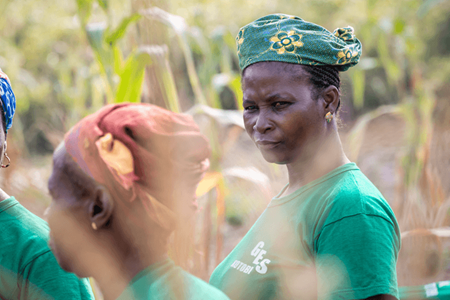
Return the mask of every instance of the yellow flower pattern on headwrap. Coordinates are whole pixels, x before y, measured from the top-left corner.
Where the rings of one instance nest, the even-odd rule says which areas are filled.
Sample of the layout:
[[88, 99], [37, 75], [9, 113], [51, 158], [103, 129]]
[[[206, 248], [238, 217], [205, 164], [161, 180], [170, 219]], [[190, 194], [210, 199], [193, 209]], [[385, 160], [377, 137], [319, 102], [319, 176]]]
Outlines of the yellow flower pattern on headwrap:
[[283, 62], [306, 65], [327, 65], [336, 66], [336, 70], [343, 71], [357, 64], [362, 53], [362, 46], [360, 41], [356, 38], [353, 28], [349, 26], [337, 29], [332, 33], [323, 27], [319, 25], [306, 21], [298, 17], [286, 14], [270, 14], [254, 21], [241, 28], [236, 38], [239, 62], [239, 66], [243, 70], [248, 66], [257, 62], [270, 61]]
[[239, 54], [240, 48], [240, 46], [243, 44], [244, 40], [244, 33], [245, 29], [241, 29], [238, 34], [236, 38], [237, 51]]
[[357, 49], [356, 50], [354, 46], [350, 46], [340, 51], [336, 54], [337, 61], [336, 62], [337, 65], [344, 65], [352, 61], [352, 59], [356, 57], [359, 53]]
[[303, 42], [301, 41], [302, 35], [298, 34], [294, 31], [292, 30], [288, 32], [281, 31], [276, 34], [276, 35], [270, 38], [271, 45], [271, 49], [275, 51], [279, 54], [284, 54], [285, 52], [289, 52], [291, 53], [295, 51], [297, 47], [301, 47], [303, 46]]

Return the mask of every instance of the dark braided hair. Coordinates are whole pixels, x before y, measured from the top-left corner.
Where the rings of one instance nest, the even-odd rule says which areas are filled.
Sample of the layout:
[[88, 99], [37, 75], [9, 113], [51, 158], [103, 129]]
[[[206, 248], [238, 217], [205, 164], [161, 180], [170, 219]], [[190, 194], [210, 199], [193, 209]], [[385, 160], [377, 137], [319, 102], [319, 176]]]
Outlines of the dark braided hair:
[[[321, 91], [331, 85], [335, 86], [340, 92], [340, 79], [339, 72], [336, 67], [327, 65], [323, 66], [316, 66], [302, 65], [303, 69], [310, 75], [309, 80], [314, 85], [315, 89], [315, 94], [314, 96], [316, 100]], [[340, 105], [340, 100], [336, 110], [336, 113]]]

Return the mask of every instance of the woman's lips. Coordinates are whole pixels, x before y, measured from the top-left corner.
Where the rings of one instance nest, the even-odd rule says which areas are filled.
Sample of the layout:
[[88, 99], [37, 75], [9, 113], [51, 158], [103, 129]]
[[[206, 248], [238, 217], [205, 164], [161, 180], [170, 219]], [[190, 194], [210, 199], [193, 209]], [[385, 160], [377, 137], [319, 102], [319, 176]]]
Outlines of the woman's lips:
[[274, 148], [280, 144], [281, 143], [277, 141], [267, 140], [256, 140], [255, 142], [258, 146], [259, 148], [270, 149]]

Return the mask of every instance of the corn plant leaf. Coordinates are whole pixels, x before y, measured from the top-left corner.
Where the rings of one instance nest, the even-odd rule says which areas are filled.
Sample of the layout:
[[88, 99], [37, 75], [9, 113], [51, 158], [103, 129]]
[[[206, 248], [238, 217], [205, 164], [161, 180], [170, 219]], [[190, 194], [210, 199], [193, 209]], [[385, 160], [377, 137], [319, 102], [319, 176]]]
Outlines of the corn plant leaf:
[[[202, 88], [196, 69], [192, 52], [186, 36], [189, 31], [189, 27], [187, 25], [183, 17], [177, 15], [171, 14], [157, 7], [153, 7], [151, 8], [140, 10], [140, 14], [148, 18], [152, 19], [157, 20], [171, 27], [174, 31], [178, 39], [179, 45], [183, 53], [185, 59], [188, 76], [191, 84], [192, 89], [194, 93], [196, 102], [202, 104], [208, 104]], [[218, 103], [208, 103], [211, 105], [218, 105]]]
[[355, 107], [355, 108], [360, 109], [363, 107], [364, 103], [365, 78], [365, 71], [360, 68], [355, 68], [350, 72], [350, 76], [352, 80], [353, 96], [353, 103]]
[[216, 235], [216, 265], [218, 265], [222, 259], [221, 260], [221, 255], [223, 247], [223, 231], [222, 229], [225, 222], [225, 200], [226, 188], [222, 177], [218, 182], [216, 189], [216, 206], [217, 212], [216, 216], [217, 220]]
[[87, 23], [90, 17], [92, 9], [93, 0], [76, 0], [77, 5], [78, 9], [78, 15], [83, 26]]
[[123, 70], [123, 56], [122, 52], [118, 46], [115, 45], [112, 47], [114, 59], [114, 70], [116, 74], [121, 74]]
[[241, 83], [241, 77], [239, 74], [235, 74], [229, 84], [229, 88], [233, 91], [235, 97], [236, 105], [236, 106], [239, 110], [243, 110], [243, 106], [242, 103], [243, 99], [243, 95]]
[[96, 59], [100, 67], [101, 72], [106, 84], [107, 82], [106, 90], [108, 99], [113, 99], [113, 92], [115, 89], [115, 85], [113, 81], [114, 67], [114, 60], [113, 51], [105, 47], [104, 40], [104, 35], [106, 28], [106, 23], [91, 23], [86, 26], [86, 31], [88, 38], [90, 44], [95, 54]]
[[235, 125], [245, 129], [243, 121], [242, 112], [235, 110], [225, 110], [213, 108], [205, 105], [197, 104], [190, 109], [186, 113], [193, 116], [198, 114], [202, 114], [206, 115], [223, 125]]
[[120, 80], [116, 93], [115, 98], [115, 103], [128, 102], [140, 102], [141, 93], [144, 76], [145, 67], [150, 64], [151, 64], [152, 60], [149, 52], [144, 48], [140, 48], [135, 52], [131, 53], [128, 57], [124, 65], [123, 70], [121, 74], [119, 74]]
[[196, 197], [200, 197], [206, 194], [210, 191], [218, 186], [219, 182], [223, 177], [221, 173], [217, 172], [207, 172], [203, 178], [200, 182], [196, 190]]
[[127, 28], [132, 24], [138, 21], [141, 17], [141, 15], [137, 13], [135, 13], [128, 17], [124, 18], [116, 29], [112, 32], [108, 34], [105, 38], [106, 43], [112, 45], [114, 44], [125, 35]]
[[98, 3], [101, 8], [106, 12], [107, 12], [108, 8], [108, 0], [97, 0]]
[[417, 11], [417, 16], [418, 14], [419, 18], [423, 18], [428, 12], [436, 6], [446, 1], [447, 0], [424, 0], [421, 5]]
[[365, 114], [359, 118], [349, 133], [349, 139], [348, 143], [349, 145], [349, 149], [351, 149], [349, 157], [351, 161], [357, 161], [362, 144], [364, 140], [366, 129], [369, 123], [373, 120], [385, 114], [402, 114], [402, 106], [398, 105], [388, 105], [379, 107], [375, 110]]

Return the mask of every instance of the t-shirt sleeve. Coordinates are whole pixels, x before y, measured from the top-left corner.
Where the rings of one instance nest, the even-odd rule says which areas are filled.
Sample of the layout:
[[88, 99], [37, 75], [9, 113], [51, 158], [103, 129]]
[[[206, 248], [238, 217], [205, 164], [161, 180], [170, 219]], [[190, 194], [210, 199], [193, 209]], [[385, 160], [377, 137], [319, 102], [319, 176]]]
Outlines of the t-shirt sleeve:
[[380, 294], [390, 294], [398, 299], [398, 290], [396, 272], [396, 265], [400, 239], [393, 224], [381, 216], [373, 215], [357, 214], [359, 215], [350, 216], [324, 226], [316, 241], [316, 263], [318, 283], [319, 299], [363, 299]]
[[63, 299], [85, 300], [95, 299], [93, 295], [88, 279], [79, 279], [76, 275], [67, 272], [61, 269], [50, 250], [37, 257], [25, 266], [19, 279], [20, 299], [56, 299], [54, 300]]

